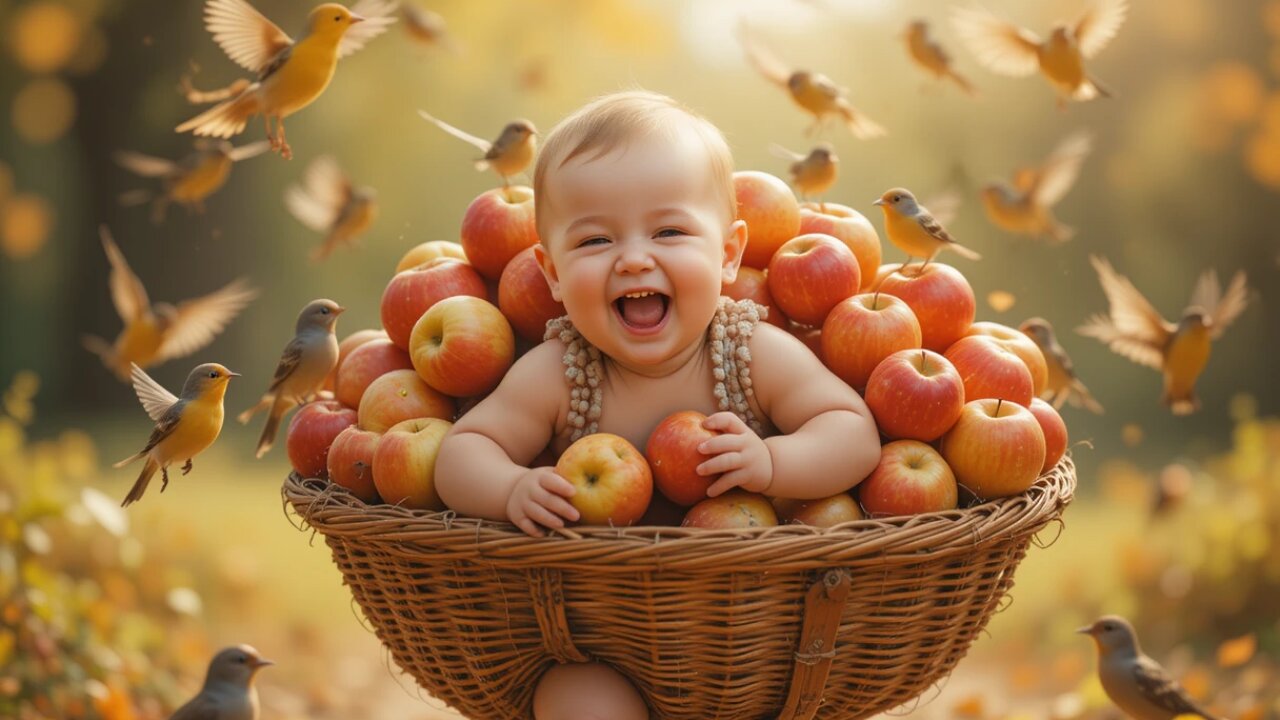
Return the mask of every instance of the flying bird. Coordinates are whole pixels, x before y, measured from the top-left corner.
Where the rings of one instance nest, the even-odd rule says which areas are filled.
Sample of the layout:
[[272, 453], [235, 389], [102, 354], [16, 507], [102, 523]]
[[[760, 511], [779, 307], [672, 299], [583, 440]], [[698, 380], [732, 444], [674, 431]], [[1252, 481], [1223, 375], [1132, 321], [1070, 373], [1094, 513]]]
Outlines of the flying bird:
[[256, 649], [247, 644], [222, 649], [210, 662], [204, 685], [198, 694], [174, 713], [169, 720], [259, 720], [259, 702], [254, 682], [258, 671], [267, 666], [274, 665], [272, 661], [262, 658]]
[[136, 190], [121, 195], [121, 202], [129, 206], [150, 201], [152, 205], [151, 220], [157, 224], [163, 221], [169, 203], [177, 203], [197, 212], [204, 212], [204, 200], [224, 186], [229, 176], [233, 163], [258, 156], [270, 148], [270, 143], [266, 141], [252, 143], [236, 148], [227, 140], [200, 139], [196, 142], [194, 151], [180, 160], [175, 161], [130, 151], [119, 151], [114, 155], [118, 164], [139, 176], [158, 179], [160, 183], [159, 191]]
[[1199, 409], [1200, 403], [1195, 393], [1195, 383], [1208, 362], [1212, 344], [1248, 305], [1248, 289], [1243, 271], [1236, 273], [1224, 295], [1215, 271], [1208, 270], [1201, 274], [1188, 305], [1177, 323], [1166, 321], [1127, 278], [1117, 273], [1105, 259], [1092, 255], [1091, 260], [1110, 305], [1109, 315], [1094, 315], [1077, 332], [1102, 341], [1114, 352], [1134, 362], [1161, 371], [1164, 379], [1162, 401], [1176, 415], [1187, 415]]
[[285, 192], [285, 203], [291, 213], [305, 226], [325, 236], [322, 244], [311, 251], [312, 262], [324, 261], [337, 247], [353, 244], [369, 229], [377, 217], [378, 209], [375, 189], [366, 186], [356, 187], [331, 156], [323, 156], [310, 163], [301, 185], [292, 186]]
[[1120, 710], [1135, 720], [1171, 720], [1183, 715], [1198, 716], [1207, 720], [1216, 720], [1214, 716], [1194, 702], [1183, 689], [1159, 663], [1143, 653], [1133, 627], [1122, 617], [1112, 615], [1103, 617], [1088, 626], [1080, 628], [1076, 632], [1093, 637], [1098, 653], [1098, 675], [1104, 691]]
[[441, 47], [456, 54], [460, 49], [448, 31], [445, 20], [439, 13], [421, 6], [412, 0], [405, 0], [400, 6], [405, 29], [409, 36], [414, 40], [425, 47]]
[[895, 188], [885, 192], [874, 204], [881, 207], [884, 213], [886, 234], [893, 244], [908, 255], [908, 262], [902, 266], [904, 271], [912, 258], [921, 258], [925, 261], [920, 271], [940, 252], [945, 249], [953, 250], [962, 256], [972, 260], [981, 259], [979, 254], [957, 242], [927, 208], [919, 204], [911, 192], [903, 188]]
[[977, 95], [976, 89], [970, 81], [954, 69], [952, 57], [931, 37], [928, 23], [922, 20], [916, 20], [909, 24], [904, 36], [909, 56], [917, 66], [934, 77], [939, 82], [950, 80], [969, 96]]
[[1023, 322], [1019, 329], [1031, 339], [1040, 349], [1046, 360], [1048, 372], [1046, 385], [1041, 397], [1058, 409], [1065, 403], [1069, 403], [1074, 407], [1082, 407], [1097, 414], [1103, 414], [1103, 408], [1076, 374], [1072, 360], [1058, 340], [1051, 324], [1043, 318], [1033, 317]]
[[1065, 138], [1039, 168], [1022, 168], [1015, 173], [1012, 185], [998, 182], [985, 185], [980, 193], [984, 208], [990, 221], [1005, 231], [1046, 239], [1053, 243], [1065, 242], [1073, 236], [1074, 229], [1060, 223], [1053, 214], [1053, 208], [1075, 184], [1083, 162], [1092, 149], [1092, 136], [1085, 132], [1080, 132]]
[[806, 156], [776, 144], [771, 146], [772, 153], [781, 158], [792, 162], [789, 168], [792, 185], [804, 200], [811, 196], [820, 197], [834, 185], [838, 177], [838, 157], [830, 144], [824, 142], [817, 145]]
[[1058, 24], [1052, 29], [1048, 38], [1043, 40], [1034, 33], [999, 17], [982, 7], [956, 8], [953, 12], [953, 21], [961, 38], [981, 63], [993, 72], [1016, 77], [1030, 75], [1038, 69], [1056, 90], [1059, 109], [1064, 109], [1068, 100], [1085, 101], [1101, 96], [1110, 97], [1111, 92], [1086, 70], [1084, 60], [1095, 56], [1115, 37], [1128, 12], [1128, 0], [1098, 0], [1074, 25]]
[[233, 61], [257, 75], [257, 79], [234, 96], [178, 126], [176, 132], [193, 132], [197, 135], [226, 138], [239, 134], [253, 115], [262, 114], [271, 147], [287, 159], [293, 154], [285, 136], [283, 119], [311, 104], [329, 86], [339, 59], [355, 52], [394, 23], [395, 3], [387, 0], [359, 0], [351, 10], [337, 3], [325, 3], [310, 12], [306, 33], [296, 41], [244, 0], [207, 0], [205, 7], [205, 26], [219, 45]]
[[101, 240], [110, 265], [109, 284], [113, 304], [124, 326], [112, 344], [94, 335], [83, 336], [84, 347], [100, 357], [104, 365], [126, 383], [131, 380], [133, 364], [145, 368], [194, 353], [209, 344], [225, 326], [259, 293], [238, 279], [209, 294], [173, 305], [166, 303], [152, 304], [140, 279], [131, 269], [107, 228], [100, 227]]
[[537, 130], [529, 120], [519, 119], [507, 123], [495, 141], [490, 142], [470, 134], [434, 117], [422, 109], [418, 111], [421, 116], [448, 134], [475, 147], [484, 153], [482, 157], [475, 160], [475, 168], [479, 171], [493, 169], [502, 179], [504, 188], [509, 187], [510, 177], [523, 172], [535, 158]]

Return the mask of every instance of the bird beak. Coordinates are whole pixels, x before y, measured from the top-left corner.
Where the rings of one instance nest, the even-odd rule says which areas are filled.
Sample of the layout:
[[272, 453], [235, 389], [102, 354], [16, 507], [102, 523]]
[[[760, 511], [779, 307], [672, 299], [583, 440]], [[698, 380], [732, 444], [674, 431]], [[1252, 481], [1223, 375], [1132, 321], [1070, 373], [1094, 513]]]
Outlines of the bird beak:
[[368, 18], [355, 14], [350, 14], [350, 24], [355, 24], [363, 22]]
[[1078, 634], [1082, 634], [1091, 635], [1093, 631], [1093, 626], [1085, 626], [1079, 628], [1074, 631]]
[[885, 205], [885, 201], [882, 199], [876, 199], [872, 204], [876, 206], [881, 206]]
[[276, 663], [271, 660], [263, 658], [259, 658], [253, 661], [253, 665], [254, 669], [275, 665]]
[[231, 377], [242, 377], [242, 374], [230, 371], [228, 371], [228, 376]]
[[333, 311], [334, 316], [341, 315], [341, 314], [347, 310], [343, 307], [339, 307], [334, 310]]

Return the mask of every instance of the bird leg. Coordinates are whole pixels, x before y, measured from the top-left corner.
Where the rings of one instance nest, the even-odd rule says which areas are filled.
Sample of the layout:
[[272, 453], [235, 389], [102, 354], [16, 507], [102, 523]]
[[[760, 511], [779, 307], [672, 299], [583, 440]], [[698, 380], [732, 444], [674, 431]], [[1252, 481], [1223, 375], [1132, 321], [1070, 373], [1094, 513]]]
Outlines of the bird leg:
[[182, 467], [182, 473], [185, 477], [193, 468], [192, 459], [188, 458], [185, 463]]
[[288, 160], [292, 158], [292, 150], [286, 139], [285, 130], [283, 124], [283, 119], [278, 117], [276, 122], [279, 135], [280, 151], [282, 158]]
[[272, 115], [264, 114], [264, 123], [267, 137], [272, 151], [277, 151], [279, 148], [278, 142], [273, 132], [271, 124]]
[[162, 478], [162, 484], [161, 493], [166, 489], [169, 482], [169, 477], [167, 471], [167, 466], [161, 468]]

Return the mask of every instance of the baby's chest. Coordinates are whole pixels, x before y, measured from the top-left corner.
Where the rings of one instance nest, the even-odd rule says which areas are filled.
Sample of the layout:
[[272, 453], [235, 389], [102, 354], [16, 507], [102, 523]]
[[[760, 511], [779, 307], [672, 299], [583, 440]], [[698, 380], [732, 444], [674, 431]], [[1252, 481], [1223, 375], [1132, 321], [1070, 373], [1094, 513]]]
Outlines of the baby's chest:
[[[676, 412], [693, 410], [710, 416], [719, 410], [713, 389], [713, 381], [709, 378], [702, 382], [671, 382], [635, 383], [624, 385], [606, 384], [602, 392], [601, 413], [598, 431], [618, 435], [626, 439], [643, 452], [650, 433], [665, 417]], [[556, 437], [556, 451], [561, 452], [571, 444], [569, 438], [572, 428], [567, 428]]]

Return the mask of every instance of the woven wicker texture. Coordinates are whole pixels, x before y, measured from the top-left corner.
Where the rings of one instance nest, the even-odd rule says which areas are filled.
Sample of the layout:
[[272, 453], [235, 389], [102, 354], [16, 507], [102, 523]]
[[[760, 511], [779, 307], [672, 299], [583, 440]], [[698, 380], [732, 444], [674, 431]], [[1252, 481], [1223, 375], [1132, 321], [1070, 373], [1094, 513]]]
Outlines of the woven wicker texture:
[[323, 535], [351, 593], [398, 664], [429, 692], [474, 720], [531, 718], [532, 693], [539, 676], [555, 662], [591, 659], [613, 665], [638, 685], [657, 718], [680, 720], [804, 718], [864, 718], [913, 700], [953, 668], [1006, 596], [1016, 568], [1037, 532], [1059, 519], [1075, 490], [1075, 467], [1067, 457], [1025, 493], [961, 510], [893, 519], [857, 521], [826, 530], [796, 525], [735, 531], [670, 528], [575, 528], [574, 537], [529, 538], [510, 525], [367, 504], [326, 481], [289, 476], [282, 496], [304, 522]]

